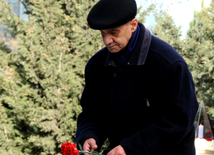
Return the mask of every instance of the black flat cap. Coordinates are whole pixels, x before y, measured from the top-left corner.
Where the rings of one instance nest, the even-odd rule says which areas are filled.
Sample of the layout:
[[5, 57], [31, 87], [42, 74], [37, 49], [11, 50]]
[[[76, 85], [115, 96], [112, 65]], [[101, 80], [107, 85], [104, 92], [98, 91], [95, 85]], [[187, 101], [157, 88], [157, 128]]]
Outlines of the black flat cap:
[[99, 30], [108, 29], [120, 26], [134, 19], [137, 13], [137, 8], [136, 1], [134, 0], [101, 0], [96, 4], [94, 6], [89, 13], [88, 16], [87, 20], [90, 27], [93, 29]]

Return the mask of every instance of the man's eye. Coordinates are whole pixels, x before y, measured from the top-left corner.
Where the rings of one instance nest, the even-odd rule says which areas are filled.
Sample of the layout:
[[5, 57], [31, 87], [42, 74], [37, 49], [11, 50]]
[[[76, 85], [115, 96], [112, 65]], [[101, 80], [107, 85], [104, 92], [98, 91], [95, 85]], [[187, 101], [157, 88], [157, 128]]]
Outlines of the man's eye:
[[118, 33], [117, 32], [113, 32], [110, 34], [117, 37], [118, 35]]

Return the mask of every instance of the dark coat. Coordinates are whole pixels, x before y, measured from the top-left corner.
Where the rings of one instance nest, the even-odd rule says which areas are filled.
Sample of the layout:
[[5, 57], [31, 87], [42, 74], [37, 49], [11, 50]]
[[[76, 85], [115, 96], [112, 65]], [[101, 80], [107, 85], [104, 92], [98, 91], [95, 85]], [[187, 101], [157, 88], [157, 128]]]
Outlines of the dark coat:
[[86, 85], [81, 100], [82, 112], [79, 116], [76, 136], [77, 142], [81, 141], [88, 138], [94, 138], [100, 148], [105, 139], [108, 137], [112, 148], [118, 145], [123, 147], [127, 155], [195, 155], [194, 141], [195, 137], [194, 123], [195, 117], [198, 107], [198, 103], [196, 99], [194, 85], [192, 77], [187, 65], [181, 56], [167, 43], [151, 35], [149, 31], [141, 24], [139, 24], [141, 29], [137, 44], [127, 65], [119, 68], [117, 68], [109, 55], [109, 51], [105, 48], [96, 53], [89, 61], [86, 67], [85, 76]]

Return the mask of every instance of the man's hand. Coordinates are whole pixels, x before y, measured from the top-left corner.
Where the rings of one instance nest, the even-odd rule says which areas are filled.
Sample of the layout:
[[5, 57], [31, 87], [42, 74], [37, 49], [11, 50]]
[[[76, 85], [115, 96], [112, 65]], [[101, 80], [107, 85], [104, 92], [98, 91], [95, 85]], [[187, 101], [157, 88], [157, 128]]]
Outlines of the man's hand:
[[[95, 139], [91, 138], [87, 140], [86, 140], [83, 145], [83, 151], [89, 152], [87, 151], [93, 151], [97, 149], [98, 147], [96, 143]], [[85, 154], [83, 155], [87, 155], [89, 154]]]
[[126, 154], [122, 146], [120, 145], [116, 147], [110, 151], [107, 155], [126, 155]]

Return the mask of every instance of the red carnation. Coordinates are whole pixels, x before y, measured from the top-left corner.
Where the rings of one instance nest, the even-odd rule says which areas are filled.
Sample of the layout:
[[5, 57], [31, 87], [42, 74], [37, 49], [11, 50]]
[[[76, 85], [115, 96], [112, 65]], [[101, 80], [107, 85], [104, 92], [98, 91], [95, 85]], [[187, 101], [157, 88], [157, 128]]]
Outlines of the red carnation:
[[79, 152], [80, 151], [76, 149], [76, 145], [68, 142], [65, 142], [67, 143], [63, 143], [61, 146], [61, 149], [62, 155], [78, 155]]

